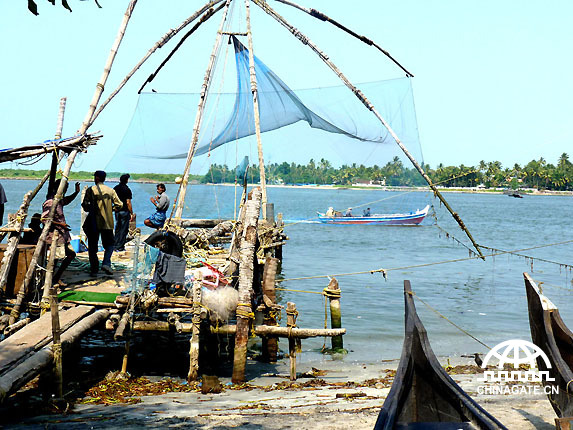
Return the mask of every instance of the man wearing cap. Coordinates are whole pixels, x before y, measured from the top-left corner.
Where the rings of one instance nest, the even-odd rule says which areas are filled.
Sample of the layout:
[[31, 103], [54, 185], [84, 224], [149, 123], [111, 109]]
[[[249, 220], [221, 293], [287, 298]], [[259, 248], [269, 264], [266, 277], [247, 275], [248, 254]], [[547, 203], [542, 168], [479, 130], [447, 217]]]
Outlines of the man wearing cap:
[[120, 176], [120, 183], [114, 187], [114, 190], [118, 196], [122, 203], [122, 208], [115, 213], [116, 224], [115, 228], [114, 245], [114, 251], [125, 251], [125, 245], [130, 223], [134, 218], [133, 210], [131, 201], [132, 199], [132, 192], [127, 184], [130, 177], [130, 174], [124, 174]]
[[345, 213], [344, 216], [347, 217], [351, 217], [353, 216], [352, 212], [352, 208], [349, 207]]
[[89, 214], [84, 222], [83, 228], [88, 240], [88, 247], [91, 275], [96, 277], [99, 270], [99, 260], [97, 255], [99, 238], [101, 234], [101, 241], [104, 248], [104, 256], [101, 267], [104, 272], [108, 274], [113, 274], [111, 267], [111, 256], [113, 252], [114, 239], [113, 226], [114, 228], [113, 211], [122, 209], [122, 203], [117, 194], [114, 190], [104, 184], [106, 176], [106, 172], [99, 170], [94, 173], [94, 179], [95, 185], [87, 189], [82, 204], [83, 209]]

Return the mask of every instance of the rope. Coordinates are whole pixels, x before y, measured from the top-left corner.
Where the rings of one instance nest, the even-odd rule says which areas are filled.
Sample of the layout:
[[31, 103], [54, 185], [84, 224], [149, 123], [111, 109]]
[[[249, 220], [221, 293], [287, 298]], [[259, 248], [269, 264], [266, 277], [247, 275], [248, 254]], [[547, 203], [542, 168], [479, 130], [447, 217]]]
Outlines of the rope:
[[[250, 303], [238, 303], [237, 307], [236, 312], [237, 317], [240, 317], [251, 320], [255, 318], [254, 312], [252, 311]], [[249, 310], [244, 310], [244, 308], [246, 308]]]
[[[381, 273], [385, 278], [388, 271], [405, 270], [426, 267], [437, 265], [473, 260], [482, 258], [479, 254], [465, 258], [453, 259], [407, 266], [398, 267], [386, 269], [381, 268], [363, 271], [351, 272], [326, 275], [319, 275], [281, 279], [275, 282], [281, 282], [299, 280], [304, 280], [335, 277], [346, 276], [351, 276], [355, 275]], [[566, 244], [573, 242], [573, 240], [568, 240], [566, 241], [536, 246], [510, 251], [500, 251], [483, 257], [493, 257], [505, 254], [514, 254], [518, 252], [541, 248]], [[537, 259], [533, 257], [529, 257], [527, 258]], [[567, 266], [566, 264], [562, 264], [563, 266]]]
[[[494, 251], [498, 252], [502, 252], [532, 260], [535, 260], [546, 263], [555, 264], [569, 269], [573, 269], [573, 265], [554, 261], [535, 257], [533, 257], [526, 255], [520, 254], [514, 251], [506, 251], [499, 249], [491, 247], [485, 246], [480, 245], [480, 247]], [[529, 248], [532, 249], [534, 248]]]
[[437, 314], [437, 315], [445, 320], [463, 333], [470, 337], [491, 351], [492, 348], [467, 331], [456, 324], [427, 303], [422, 299], [413, 291], [408, 293], [409, 294], [416, 298], [431, 310]]

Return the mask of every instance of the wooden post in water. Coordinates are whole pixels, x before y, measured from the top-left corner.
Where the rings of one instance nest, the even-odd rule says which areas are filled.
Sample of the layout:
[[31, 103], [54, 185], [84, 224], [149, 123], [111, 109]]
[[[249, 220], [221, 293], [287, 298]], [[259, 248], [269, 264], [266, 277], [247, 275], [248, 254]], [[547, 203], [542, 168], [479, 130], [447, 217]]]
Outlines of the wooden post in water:
[[[289, 350], [290, 372], [290, 380], [292, 381], [296, 380], [296, 338], [289, 335], [288, 339], [289, 343]], [[296, 327], [296, 320], [298, 313], [296, 309], [296, 305], [292, 302], [288, 302], [286, 311], [287, 317], [287, 328], [292, 329]]]
[[199, 373], [199, 356], [200, 346], [199, 341], [201, 318], [201, 282], [197, 279], [193, 284], [192, 290], [193, 300], [192, 323], [192, 335], [190, 341], [190, 350], [189, 354], [190, 358], [190, 364], [188, 376], [188, 380], [189, 382], [197, 380]]
[[[280, 270], [280, 264], [282, 264], [282, 245], [278, 245], [280, 246], [275, 247], [275, 252], [274, 254], [277, 259], [279, 259], [279, 272]], [[277, 218], [276, 227], [280, 229], [284, 226], [282, 213], [277, 213]]]
[[[265, 307], [265, 313], [263, 321], [263, 324], [269, 326], [277, 326], [277, 321], [275, 314], [278, 311], [272, 306], [276, 304], [276, 299], [275, 280], [279, 262], [277, 258], [267, 257], [265, 263], [263, 275], [263, 299]], [[275, 337], [262, 337], [262, 350], [263, 360], [269, 362], [273, 363], [277, 361], [278, 343], [278, 339]]]
[[[342, 328], [341, 317], [341, 310], [340, 301], [341, 293], [338, 282], [335, 278], [331, 278], [328, 286], [323, 290], [323, 294], [329, 299], [331, 320], [331, 328], [333, 329]], [[343, 342], [342, 335], [332, 337], [331, 342], [333, 352], [334, 351], [343, 349]]]
[[245, 223], [241, 240], [240, 251], [239, 280], [239, 301], [236, 312], [237, 316], [237, 327], [235, 341], [232, 382], [237, 383], [244, 382], [245, 378], [245, 371], [247, 355], [247, 345], [249, 329], [250, 324], [254, 316], [252, 309], [252, 304], [254, 268], [255, 248], [257, 237], [257, 226], [260, 213], [261, 203], [261, 192], [260, 188], [255, 188], [252, 193], [252, 199], [247, 201], [245, 209]]

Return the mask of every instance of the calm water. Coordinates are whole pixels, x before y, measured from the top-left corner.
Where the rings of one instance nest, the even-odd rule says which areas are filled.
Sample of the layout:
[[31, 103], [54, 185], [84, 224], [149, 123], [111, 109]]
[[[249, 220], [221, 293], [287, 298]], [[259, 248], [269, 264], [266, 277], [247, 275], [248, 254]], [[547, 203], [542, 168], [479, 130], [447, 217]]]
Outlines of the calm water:
[[[381, 268], [389, 269], [387, 281], [379, 273], [338, 277], [342, 293], [343, 326], [348, 330], [343, 342], [350, 353], [344, 360], [366, 362], [399, 357], [403, 338], [403, 280], [410, 279], [414, 291], [434, 308], [490, 346], [512, 338], [530, 339], [525, 293], [522, 272], [527, 271], [544, 284], [544, 291], [558, 307], [569, 326], [573, 328], [573, 274], [557, 265], [537, 261], [532, 264], [523, 258], [505, 255], [491, 258], [413, 268], [411, 266], [469, 257], [467, 249], [441, 234], [431, 221], [419, 227], [331, 226], [299, 221], [313, 219], [317, 210], [324, 211], [330, 206], [341, 209], [383, 199], [369, 205], [375, 213], [420, 209], [430, 197], [423, 193], [410, 193], [405, 196], [379, 190], [337, 190], [293, 188], [269, 188], [269, 201], [275, 202], [275, 212], [282, 212], [287, 224], [285, 230], [290, 239], [284, 250], [282, 277], [287, 279], [282, 288], [320, 292], [328, 283], [327, 279], [287, 281], [291, 278], [365, 271]], [[573, 211], [573, 198], [558, 196], [527, 196], [521, 200], [500, 195], [450, 193], [445, 197], [463, 219], [479, 244], [507, 250], [514, 250], [572, 240], [570, 215]], [[458, 330], [417, 301], [416, 305], [429, 334], [433, 348], [438, 355], [455, 355], [486, 351], [484, 347]], [[232, 217], [234, 213], [235, 189], [223, 186], [193, 186], [188, 193], [185, 217]], [[299, 311], [299, 327], [324, 327], [324, 303], [321, 295], [281, 291], [278, 296], [282, 304], [294, 300]], [[155, 184], [132, 184], [134, 203], [139, 225], [154, 209], [148, 198], [155, 192]], [[521, 252], [526, 255], [573, 265], [573, 243]], [[6, 213], [16, 211], [25, 192], [33, 187], [36, 182], [3, 180], [8, 199]], [[317, 352], [323, 344], [323, 339], [303, 340], [301, 361], [330, 360]], [[439, 224], [459, 239], [465, 236], [436, 201]], [[65, 209], [68, 221], [77, 233], [80, 219], [79, 198]], [[176, 185], [168, 184], [168, 196], [175, 197]], [[40, 200], [33, 205], [30, 214], [39, 210]], [[152, 231], [143, 226], [144, 233]]]

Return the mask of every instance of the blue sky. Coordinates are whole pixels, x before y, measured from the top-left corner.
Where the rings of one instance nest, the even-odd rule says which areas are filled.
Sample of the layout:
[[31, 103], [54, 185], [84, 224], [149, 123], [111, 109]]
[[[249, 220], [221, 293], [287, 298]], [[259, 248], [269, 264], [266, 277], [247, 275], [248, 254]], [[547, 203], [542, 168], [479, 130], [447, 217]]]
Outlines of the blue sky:
[[[569, 1], [431, 1], [414, 0], [392, 1], [366, 0], [358, 2], [297, 0], [299, 4], [319, 10], [380, 44], [415, 75], [413, 82], [420, 138], [426, 163], [434, 166], [438, 163], [474, 165], [481, 161], [499, 160], [506, 166], [543, 157], [554, 164], [563, 151], [573, 156], [573, 133], [570, 119], [573, 115], [572, 46], [573, 3]], [[55, 131], [60, 96], [68, 99], [63, 135], [73, 135], [81, 124], [128, 2], [116, 0], [99, 0], [104, 9], [98, 9], [92, 1], [69, 0], [74, 13], [42, 0], [38, 0], [40, 16], [34, 16], [27, 11], [25, 2], [0, 0], [0, 38], [2, 100], [0, 104], [0, 148], [19, 146], [50, 139]], [[255, 53], [272, 69], [281, 73], [291, 88], [311, 88], [339, 84], [338, 78], [283, 28], [252, 4]], [[271, 5], [324, 50], [353, 83], [400, 77], [404, 74], [379, 52], [356, 41], [331, 26], [277, 2], [269, 1]], [[139, 59], [169, 28], [176, 26], [204, 3], [185, 0], [139, 1], [114, 66], [104, 96], [116, 86]], [[75, 170], [92, 170], [106, 164], [124, 134], [137, 101], [137, 88], [171, 48], [172, 44], [161, 50], [100, 116], [90, 131], [100, 131], [105, 135], [97, 146], [78, 159]], [[218, 14], [196, 33], [152, 86], [160, 91], [199, 91], [219, 20]], [[238, 21], [244, 14], [242, 0], [234, 15]], [[233, 84], [225, 81], [223, 89], [230, 90]]]

